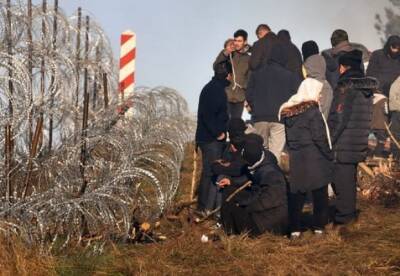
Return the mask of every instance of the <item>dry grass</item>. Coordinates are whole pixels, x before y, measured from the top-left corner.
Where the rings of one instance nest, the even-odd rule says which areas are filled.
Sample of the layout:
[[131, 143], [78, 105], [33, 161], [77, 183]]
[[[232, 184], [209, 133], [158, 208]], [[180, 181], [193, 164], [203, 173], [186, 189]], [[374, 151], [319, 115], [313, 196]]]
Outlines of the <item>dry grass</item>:
[[50, 256], [40, 255], [39, 248], [30, 248], [23, 244], [19, 241], [15, 239], [6, 239], [2, 237], [0, 239], [0, 271], [1, 275], [56, 275], [56, 259]]
[[[361, 213], [359, 221], [340, 233], [331, 228], [325, 237], [316, 237], [307, 232], [301, 240], [291, 242], [286, 238], [266, 234], [258, 239], [250, 239], [244, 235], [228, 237], [222, 233], [210, 230], [210, 224], [200, 225], [193, 224], [190, 210], [183, 211], [177, 219], [172, 221], [163, 218], [160, 229], [155, 230], [166, 235], [168, 239], [162, 243], [142, 244], [107, 244], [103, 255], [92, 255], [90, 250], [72, 249], [63, 255], [53, 257], [39, 256], [37, 250], [27, 248], [16, 242], [6, 243], [2, 240], [0, 251], [0, 270], [6, 275], [32, 275], [31, 270], [38, 274], [85, 275], [201, 275], [207, 274], [212, 275], [394, 275], [400, 275], [400, 224], [399, 207], [389, 208], [361, 200], [359, 206]], [[190, 189], [192, 164], [192, 146], [182, 169], [182, 184], [178, 197], [179, 201], [187, 200]], [[200, 239], [204, 233], [214, 240], [203, 244]]]

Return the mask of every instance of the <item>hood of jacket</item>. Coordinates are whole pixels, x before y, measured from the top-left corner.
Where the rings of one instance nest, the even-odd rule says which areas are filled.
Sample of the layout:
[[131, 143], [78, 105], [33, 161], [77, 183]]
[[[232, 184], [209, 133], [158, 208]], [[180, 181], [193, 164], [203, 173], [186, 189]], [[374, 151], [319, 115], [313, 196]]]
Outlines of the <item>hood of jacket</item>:
[[270, 59], [269, 59], [268, 63], [276, 63], [284, 67], [285, 66], [286, 66], [288, 59], [287, 54], [283, 47], [282, 42], [278, 42], [272, 47], [270, 55]]
[[306, 71], [307, 77], [312, 78], [313, 78], [319, 81], [323, 81], [326, 80], [326, 64], [325, 60], [321, 55], [317, 54], [311, 56], [307, 58], [304, 64], [305, 69]]

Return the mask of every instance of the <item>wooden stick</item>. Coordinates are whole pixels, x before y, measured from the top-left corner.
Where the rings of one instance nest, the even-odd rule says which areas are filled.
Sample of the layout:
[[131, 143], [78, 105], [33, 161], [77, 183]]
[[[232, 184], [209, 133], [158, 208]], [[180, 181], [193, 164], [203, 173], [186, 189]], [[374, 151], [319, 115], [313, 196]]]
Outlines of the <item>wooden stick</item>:
[[[54, 10], [55, 14], [53, 20], [53, 32], [52, 43], [53, 53], [55, 53], [57, 46], [57, 31], [58, 27], [57, 25], [58, 5], [58, 0], [54, 0]], [[53, 119], [52, 108], [54, 104], [54, 97], [53, 93], [51, 94], [50, 103], [51, 111], [49, 121], [49, 143], [48, 148], [50, 153], [52, 149], [53, 137]], [[53, 87], [55, 80], [55, 78], [53, 74], [51, 77], [51, 84]]]
[[250, 181], [248, 181], [232, 193], [226, 200], [226, 202], [230, 202], [234, 196], [236, 196], [238, 193], [246, 188], [251, 186], [252, 182]]
[[42, 132], [43, 124], [43, 117], [39, 117], [36, 127], [32, 142], [32, 146], [31, 146], [29, 158], [27, 168], [27, 174], [25, 178], [25, 182], [24, 189], [22, 195], [22, 199], [25, 199], [31, 180], [32, 171], [33, 167], [33, 159], [36, 155], [38, 150], [38, 146], [40, 141], [40, 136]]
[[195, 147], [193, 153], [193, 166], [192, 179], [191, 184], [190, 197], [189, 199], [190, 201], [193, 200], [194, 196], [195, 189], [196, 183], [197, 174], [198, 170], [197, 161], [197, 154], [198, 156], [196, 144], [194, 145]]
[[[94, 72], [93, 90], [92, 106], [92, 110], [95, 110], [97, 105], [97, 101], [98, 83], [98, 78], [99, 72]], [[95, 56], [96, 60], [96, 64], [99, 64], [100, 62], [100, 53], [99, 46], [96, 47]]]
[[362, 162], [358, 164], [360, 168], [370, 176], [373, 177], [375, 177], [375, 175], [373, 171], [363, 162]]
[[[87, 180], [85, 176], [85, 169], [87, 157], [87, 146], [86, 142], [87, 134], [88, 120], [89, 102], [88, 79], [88, 70], [87, 65], [84, 70], [84, 99], [83, 118], [82, 125], [81, 144], [82, 142], [81, 148], [80, 169], [82, 177], [83, 183], [79, 191], [79, 195], [83, 195], [86, 189], [87, 185]], [[90, 21], [89, 16], [86, 16], [86, 21], [85, 44], [85, 60], [87, 64], [89, 52], [89, 41]]]
[[[13, 161], [13, 146], [14, 140], [13, 142], [12, 126], [8, 123], [5, 128], [5, 169], [6, 191], [6, 200], [9, 201], [12, 194], [12, 190], [11, 169]], [[7, 43], [8, 55], [13, 56], [12, 45], [12, 32], [11, 27], [12, 29], [11, 14], [11, 0], [7, 0], [7, 33], [6, 31], [7, 39]], [[10, 80], [8, 82], [10, 96], [13, 94], [13, 84], [12, 80], [13, 75], [12, 66], [12, 60], [10, 57], [8, 62], [10, 67], [8, 71]], [[14, 117], [13, 116], [13, 108], [12, 101], [10, 98], [8, 107], [10, 118]]]
[[[40, 84], [40, 120], [43, 120], [44, 115], [43, 111], [45, 92], [46, 88], [45, 63], [45, 58], [46, 57], [42, 56], [41, 61], [40, 71], [41, 75]], [[43, 47], [44, 47], [46, 39], [46, 24], [45, 19], [43, 16], [42, 23], [42, 43]], [[41, 127], [39, 135], [38, 149], [39, 151], [42, 146], [43, 138], [43, 130]], [[47, 11], [47, 0], [43, 0], [42, 5], [42, 11], [44, 15]]]
[[400, 149], [400, 144], [394, 136], [386, 122], [385, 123], [385, 127], [390, 137], [395, 144], [398, 149]]
[[[27, 33], [28, 37], [27, 41], [28, 47], [28, 69], [30, 80], [30, 85], [29, 89], [30, 105], [34, 104], [33, 103], [33, 87], [32, 89], [33, 83], [33, 61], [32, 63], [33, 55], [33, 47], [32, 26], [32, 0], [28, 0], [28, 31]], [[33, 126], [33, 111], [32, 109], [29, 113], [29, 119], [28, 117], [29, 127], [28, 132], [29, 142], [30, 146], [32, 144], [33, 134], [32, 130]]]
[[75, 132], [74, 142], [77, 142], [77, 135], [76, 135], [78, 128], [79, 123], [78, 122], [78, 117], [79, 97], [79, 90], [80, 84], [79, 86], [80, 80], [80, 54], [81, 40], [82, 10], [80, 6], [78, 9], [77, 34], [76, 39], [76, 55], [75, 59], [76, 67], [77, 85], [75, 93], [75, 118], [74, 122]]
[[109, 100], [108, 97], [108, 84], [107, 73], [103, 73], [103, 92], [104, 96], [103, 94], [104, 100], [104, 108], [107, 109], [108, 109]]
[[[247, 182], [233, 192], [225, 201], [225, 202], [229, 202], [241, 191], [250, 186], [251, 186], [252, 182], [250, 181]], [[220, 211], [221, 207], [221, 206], [213, 210], [204, 217], [196, 222], [199, 223], [203, 222], [212, 216]]]

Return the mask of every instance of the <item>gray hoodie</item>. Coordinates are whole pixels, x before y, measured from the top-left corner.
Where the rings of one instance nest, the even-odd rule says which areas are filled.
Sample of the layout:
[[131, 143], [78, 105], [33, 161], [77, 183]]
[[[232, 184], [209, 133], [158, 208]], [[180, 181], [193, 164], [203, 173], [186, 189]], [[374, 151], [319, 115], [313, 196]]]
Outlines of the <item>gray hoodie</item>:
[[330, 85], [326, 79], [326, 63], [324, 58], [321, 55], [318, 54], [308, 57], [305, 62], [304, 65], [306, 71], [307, 77], [315, 79], [323, 83], [323, 87], [322, 87], [320, 104], [321, 106], [322, 112], [326, 118], [328, 118], [331, 104], [333, 97], [333, 91]]

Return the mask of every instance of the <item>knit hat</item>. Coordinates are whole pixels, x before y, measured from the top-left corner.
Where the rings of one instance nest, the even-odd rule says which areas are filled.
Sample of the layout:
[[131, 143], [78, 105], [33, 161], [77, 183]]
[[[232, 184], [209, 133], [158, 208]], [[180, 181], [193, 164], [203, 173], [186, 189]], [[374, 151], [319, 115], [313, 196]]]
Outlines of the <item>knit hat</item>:
[[229, 133], [230, 139], [232, 139], [235, 137], [244, 135], [244, 133], [247, 128], [245, 122], [240, 118], [231, 118], [228, 124], [227, 128]]
[[359, 69], [361, 68], [362, 58], [362, 52], [359, 50], [351, 50], [353, 51], [343, 53], [339, 58], [339, 63], [340, 65], [349, 66], [353, 69]]
[[226, 61], [215, 65], [214, 68], [214, 76], [219, 79], [226, 79], [228, 75], [232, 73], [232, 66], [230, 62], [228, 61]]
[[242, 151], [242, 156], [245, 161], [251, 166], [262, 160], [264, 149], [263, 145], [253, 140], [246, 140]]
[[231, 143], [238, 151], [242, 151], [246, 142], [249, 141], [263, 145], [264, 141], [264, 140], [260, 135], [253, 133], [249, 133], [251, 134], [247, 134], [239, 136], [234, 137], [231, 139]]
[[316, 42], [312, 40], [308, 41], [307, 41], [302, 44], [302, 49], [303, 61], [306, 61], [308, 57], [309, 57], [313, 55], [319, 54], [319, 48]]

